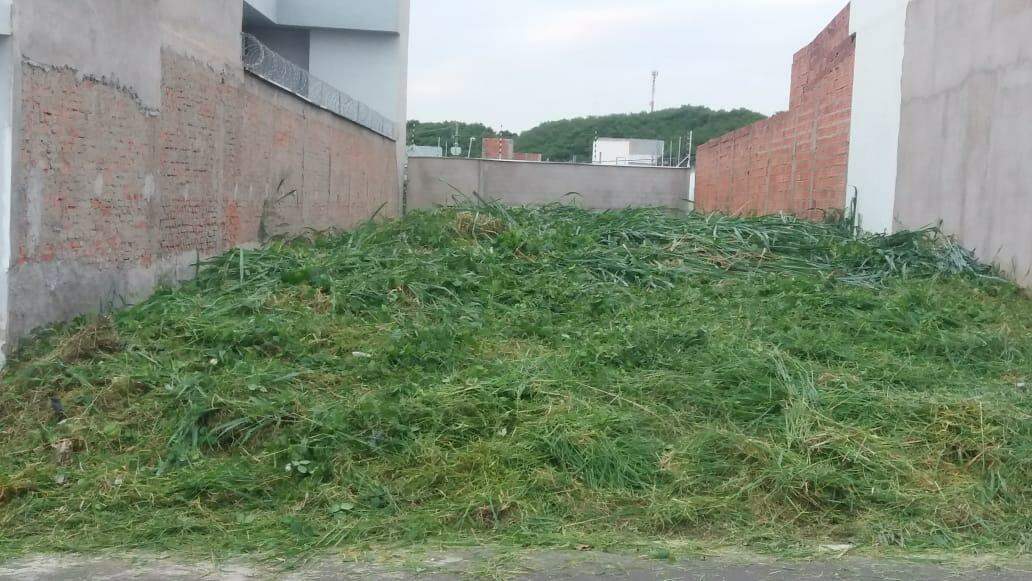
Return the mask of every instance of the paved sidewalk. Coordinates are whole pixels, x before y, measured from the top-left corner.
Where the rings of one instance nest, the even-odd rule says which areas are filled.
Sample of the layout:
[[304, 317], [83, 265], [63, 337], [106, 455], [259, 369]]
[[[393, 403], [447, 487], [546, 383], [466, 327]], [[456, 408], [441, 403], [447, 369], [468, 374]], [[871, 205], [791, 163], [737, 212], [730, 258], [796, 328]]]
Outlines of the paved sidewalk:
[[219, 563], [187, 563], [171, 559], [145, 556], [107, 557], [40, 556], [0, 564], [0, 581], [70, 581], [87, 580], [181, 581], [203, 579], [232, 581], [258, 579], [312, 580], [319, 581], [359, 579], [420, 580], [482, 579], [561, 580], [623, 579], [634, 581], [668, 580], [719, 581], [783, 581], [868, 580], [937, 581], [949, 579], [1005, 581], [1032, 580], [1032, 563], [960, 567], [931, 564], [850, 559], [840, 559], [821, 562], [784, 562], [757, 558], [754, 564], [725, 559], [686, 560], [674, 563], [645, 558], [598, 553], [564, 552], [496, 552], [484, 549], [429, 552], [409, 555], [396, 554], [389, 558], [357, 562], [329, 559], [315, 561], [293, 570], [284, 570], [238, 561]]

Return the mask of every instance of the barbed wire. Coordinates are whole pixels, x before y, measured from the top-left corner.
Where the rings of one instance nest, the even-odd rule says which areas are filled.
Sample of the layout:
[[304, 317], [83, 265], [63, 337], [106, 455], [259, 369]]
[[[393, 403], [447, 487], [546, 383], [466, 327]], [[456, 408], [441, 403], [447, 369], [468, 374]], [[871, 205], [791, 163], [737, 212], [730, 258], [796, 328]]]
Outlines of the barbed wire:
[[243, 69], [292, 93], [319, 107], [359, 124], [391, 139], [396, 139], [396, 130], [394, 122], [365, 104], [326, 82], [312, 75], [308, 71], [275, 52], [253, 35], [245, 33], [242, 36], [243, 52]]

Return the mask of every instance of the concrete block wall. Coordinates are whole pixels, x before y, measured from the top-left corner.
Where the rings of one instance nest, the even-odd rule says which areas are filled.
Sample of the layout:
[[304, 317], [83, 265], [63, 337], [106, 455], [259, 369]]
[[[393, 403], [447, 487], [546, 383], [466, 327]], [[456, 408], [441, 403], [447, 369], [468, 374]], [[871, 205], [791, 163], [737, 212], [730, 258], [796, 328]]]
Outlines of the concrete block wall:
[[894, 229], [915, 228], [938, 224], [986, 261], [995, 263], [1022, 285], [1032, 285], [1032, 81], [1032, 0], [911, 0], [907, 17], [903, 72], [899, 160], [894, 215]]
[[[83, 0], [70, 7], [65, 0], [35, 0], [16, 6], [16, 53], [21, 61], [15, 73], [14, 162], [10, 242], [14, 254], [9, 274], [8, 324], [3, 333], [9, 343], [40, 326], [109, 306], [117, 307], [145, 296], [157, 285], [190, 277], [195, 261], [238, 247], [257, 244], [267, 236], [350, 226], [369, 217], [383, 205], [382, 216], [400, 211], [396, 143], [243, 73], [239, 53], [240, 1], [232, 0]], [[96, 51], [64, 54], [61, 31], [74, 36], [92, 35], [128, 54], [123, 61], [95, 59]]]
[[740, 214], [789, 213], [816, 219], [823, 217], [830, 210], [841, 210], [845, 207], [855, 47], [849, 28], [850, 9], [848, 5], [811, 44], [794, 56], [789, 110], [711, 141], [700, 147], [697, 154], [696, 206], [700, 211]]
[[589, 209], [612, 210], [630, 207], [656, 207], [687, 210], [691, 175], [690, 170], [675, 168], [608, 166], [558, 163], [531, 163], [527, 162], [449, 158], [410, 158], [409, 163], [407, 193], [407, 207], [411, 209], [425, 209], [453, 204], [460, 192], [472, 201], [474, 191], [485, 199], [497, 200], [510, 205], [541, 205], [555, 202], [576, 204]]

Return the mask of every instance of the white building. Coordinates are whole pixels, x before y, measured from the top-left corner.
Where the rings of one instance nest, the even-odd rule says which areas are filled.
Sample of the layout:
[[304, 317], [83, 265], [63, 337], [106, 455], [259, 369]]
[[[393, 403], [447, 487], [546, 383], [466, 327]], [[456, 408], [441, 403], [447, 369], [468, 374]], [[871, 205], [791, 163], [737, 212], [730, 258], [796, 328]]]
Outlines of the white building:
[[856, 198], [858, 218], [866, 230], [882, 233], [892, 231], [896, 197], [902, 94], [903, 62], [909, 0], [857, 0], [851, 3], [850, 30], [856, 37], [856, 49], [848, 175], [847, 207]]
[[244, 31], [313, 77], [338, 90], [355, 101], [355, 120], [383, 133], [380, 119], [386, 120], [392, 137], [398, 144], [399, 173], [404, 164], [406, 136], [409, 23], [410, 0], [244, 0]]
[[641, 166], [656, 166], [661, 164], [665, 153], [665, 145], [663, 141], [639, 139], [613, 138], [597, 138], [594, 143], [592, 163], [596, 165]]

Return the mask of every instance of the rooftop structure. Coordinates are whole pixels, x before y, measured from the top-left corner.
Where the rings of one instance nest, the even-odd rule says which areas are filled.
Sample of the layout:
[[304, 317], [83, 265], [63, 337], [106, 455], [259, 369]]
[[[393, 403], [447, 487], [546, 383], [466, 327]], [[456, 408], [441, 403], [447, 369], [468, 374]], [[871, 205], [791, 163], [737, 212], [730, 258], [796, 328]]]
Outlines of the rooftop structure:
[[653, 166], [661, 164], [665, 151], [665, 145], [663, 141], [655, 140], [618, 138], [596, 138], [593, 149], [592, 163], [598, 165]]

